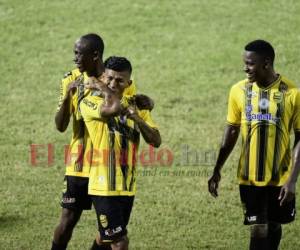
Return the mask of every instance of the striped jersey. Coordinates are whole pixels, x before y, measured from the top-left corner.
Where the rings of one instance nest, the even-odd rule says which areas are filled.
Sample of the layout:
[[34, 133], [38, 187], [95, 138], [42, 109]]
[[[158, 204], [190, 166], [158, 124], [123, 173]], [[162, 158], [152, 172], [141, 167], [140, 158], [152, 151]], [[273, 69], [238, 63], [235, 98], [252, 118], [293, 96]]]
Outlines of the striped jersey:
[[[107, 119], [100, 118], [100, 108], [103, 102], [103, 98], [92, 94], [83, 99], [80, 105], [81, 112], [93, 144], [91, 172], [89, 178], [89, 186], [88, 191], [90, 195], [109, 196], [130, 196], [135, 195], [136, 187], [136, 169], [137, 153], [139, 142], [139, 136], [140, 134], [138, 129], [133, 121], [123, 116], [114, 117]], [[156, 128], [150, 114], [149, 110], [138, 110], [139, 116], [151, 127]]]
[[[65, 152], [64, 159], [66, 167], [66, 175], [72, 176], [85, 177], [89, 177], [91, 164], [90, 163], [91, 161], [89, 153], [92, 147], [92, 143], [89, 136], [88, 132], [84, 124], [81, 114], [79, 104], [85, 96], [89, 95], [90, 91], [83, 87], [89, 82], [89, 78], [86, 72], [82, 73], [77, 69], [75, 69], [65, 75], [61, 82], [60, 89], [60, 94], [57, 113], [60, 109], [67, 92], [68, 86], [76, 80], [80, 81], [80, 83], [72, 97], [69, 108], [72, 119], [72, 137], [69, 145], [65, 146]], [[136, 86], [134, 82], [128, 87], [124, 90], [124, 95], [131, 96], [136, 94]]]
[[229, 96], [227, 122], [231, 125], [240, 126], [242, 137], [242, 151], [240, 157], [237, 176], [238, 174], [239, 183], [244, 185], [267, 186], [282, 186], [288, 179], [292, 166], [291, 155], [290, 138], [291, 130], [300, 131], [300, 95], [299, 91], [294, 83], [283, 76], [279, 75], [277, 80], [269, 86], [265, 88], [258, 86], [257, 83], [250, 83], [247, 79], [239, 82], [231, 87]]

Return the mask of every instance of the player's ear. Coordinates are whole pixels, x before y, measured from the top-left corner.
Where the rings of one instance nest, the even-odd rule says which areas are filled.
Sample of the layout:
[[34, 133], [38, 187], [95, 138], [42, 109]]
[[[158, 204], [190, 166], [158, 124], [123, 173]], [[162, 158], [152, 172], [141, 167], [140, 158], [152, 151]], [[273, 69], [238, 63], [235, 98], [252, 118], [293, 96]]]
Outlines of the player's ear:
[[98, 51], [94, 51], [93, 54], [93, 60], [95, 61], [99, 59], [99, 52]]
[[130, 86], [132, 84], [132, 80], [130, 79], [128, 82], [128, 86]]
[[265, 60], [264, 69], [268, 69], [271, 65], [271, 61], [270, 58], [266, 58]]

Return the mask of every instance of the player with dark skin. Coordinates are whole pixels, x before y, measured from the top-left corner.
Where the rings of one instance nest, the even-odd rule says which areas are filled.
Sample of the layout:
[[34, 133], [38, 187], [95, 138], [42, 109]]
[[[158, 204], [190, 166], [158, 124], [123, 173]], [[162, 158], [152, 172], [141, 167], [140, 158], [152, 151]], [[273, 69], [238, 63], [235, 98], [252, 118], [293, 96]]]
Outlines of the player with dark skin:
[[[96, 50], [91, 50], [92, 46], [91, 41], [87, 40], [83, 36], [76, 41], [74, 47], [74, 62], [81, 73], [85, 72], [90, 77], [89, 81], [91, 85], [94, 82], [99, 82], [98, 78], [100, 78], [105, 69], [103, 64], [102, 55]], [[60, 248], [58, 246], [66, 246], [71, 239], [73, 230], [80, 218], [83, 210], [81, 209], [74, 209], [62, 208], [62, 211], [60, 221], [54, 232], [53, 241], [53, 246], [55, 243], [58, 247], [51, 249], [65, 249], [64, 247]], [[67, 94], [66, 94], [61, 106], [55, 116], [55, 123], [58, 131], [63, 132], [67, 129], [71, 115], [69, 107], [72, 100], [72, 96], [76, 93], [80, 80], [76, 80], [68, 86]], [[141, 108], [152, 110], [154, 103], [152, 99], [144, 95], [137, 95], [133, 97], [136, 101], [136, 104]], [[113, 110], [105, 109], [108, 115], [114, 112]], [[98, 236], [96, 241], [99, 241]]]
[[[245, 50], [243, 58], [244, 64], [244, 71], [247, 75], [249, 82], [257, 82], [258, 86], [267, 87], [271, 85], [278, 77], [273, 67], [273, 61], [268, 58], [262, 56], [255, 52]], [[208, 182], [208, 189], [211, 195], [216, 198], [218, 195], [218, 190], [221, 177], [221, 169], [232, 151], [237, 141], [240, 131], [240, 127], [228, 124], [225, 129], [216, 164], [212, 175]], [[300, 132], [295, 132], [295, 137], [293, 155], [292, 154], [293, 162], [291, 173], [288, 180], [282, 187], [278, 198], [280, 201], [280, 206], [292, 200], [295, 196], [296, 184], [300, 169]], [[280, 235], [277, 240], [279, 242], [272, 241], [268, 249], [277, 249], [281, 238], [281, 224], [272, 222], [266, 224], [261, 224], [251, 225], [250, 229], [251, 233], [251, 238], [265, 238], [273, 232], [280, 232]]]
[[[93, 77], [99, 77], [104, 71], [104, 67], [102, 57], [97, 50], [93, 51], [90, 50], [91, 46], [90, 41], [81, 37], [75, 42], [74, 49], [74, 61], [77, 67], [81, 73], [86, 72], [88, 76]], [[62, 208], [62, 212], [60, 221], [54, 232], [53, 242], [58, 245], [66, 246], [71, 238], [73, 230], [79, 220], [82, 213], [82, 209], [77, 209], [75, 210], [66, 208]], [[60, 110], [56, 113], [55, 120], [56, 127], [58, 131], [63, 132], [67, 129], [70, 119], [71, 115], [69, 107], [72, 100], [72, 97], [75, 93], [80, 82], [81, 81], [75, 81], [68, 86], [67, 93], [62, 103]]]

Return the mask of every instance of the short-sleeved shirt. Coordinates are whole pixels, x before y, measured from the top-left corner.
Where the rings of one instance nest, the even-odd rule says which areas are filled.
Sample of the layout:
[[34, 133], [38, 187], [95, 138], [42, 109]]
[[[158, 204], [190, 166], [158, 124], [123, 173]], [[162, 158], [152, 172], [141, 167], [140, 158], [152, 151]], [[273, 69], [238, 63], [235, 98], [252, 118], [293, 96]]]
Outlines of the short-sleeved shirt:
[[[134, 196], [136, 189], [136, 160], [139, 141], [139, 131], [135, 123], [131, 120], [123, 116], [114, 117], [107, 119], [101, 118], [100, 113], [100, 108], [104, 100], [100, 96], [89, 95], [81, 102], [80, 107], [84, 120], [93, 144], [92, 161], [92, 165], [89, 180], [89, 194], [103, 196]], [[153, 128], [157, 128], [151, 117], [149, 110], [138, 110], [138, 114], [145, 122], [149, 126]]]
[[277, 80], [266, 88], [258, 86], [257, 83], [251, 83], [247, 80], [243, 80], [232, 86], [229, 96], [227, 120], [228, 124], [241, 127], [242, 139], [242, 150], [239, 162], [238, 173], [239, 183], [244, 185], [267, 186], [281, 186], [288, 180], [292, 165], [291, 159], [290, 136], [291, 130], [300, 131], [300, 95], [299, 91], [294, 83], [283, 76], [279, 75]]
[[[73, 124], [72, 136], [70, 144], [65, 147], [64, 154], [65, 152], [64, 159], [66, 167], [66, 175], [70, 176], [89, 177], [91, 162], [90, 156], [87, 152], [91, 151], [92, 145], [87, 129], [84, 124], [80, 111], [79, 104], [85, 96], [89, 95], [90, 91], [84, 88], [84, 85], [88, 83], [89, 78], [85, 72], [81, 73], [78, 69], [75, 69], [65, 75], [61, 82], [60, 91], [60, 96], [57, 111], [59, 111], [66, 95], [67, 91], [69, 85], [76, 80], [79, 80], [81, 83], [72, 97], [69, 108], [72, 116]], [[128, 89], [127, 87], [124, 94], [128, 96], [136, 95], [136, 86], [133, 82]]]

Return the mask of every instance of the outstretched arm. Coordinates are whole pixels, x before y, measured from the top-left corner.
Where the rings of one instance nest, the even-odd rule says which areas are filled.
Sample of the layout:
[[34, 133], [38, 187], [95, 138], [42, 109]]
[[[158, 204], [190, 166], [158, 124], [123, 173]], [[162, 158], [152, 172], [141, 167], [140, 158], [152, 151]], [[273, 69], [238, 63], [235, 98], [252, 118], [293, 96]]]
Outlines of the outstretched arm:
[[225, 162], [229, 156], [233, 149], [237, 141], [239, 134], [240, 130], [240, 126], [227, 125], [225, 129], [223, 138], [221, 146], [219, 152], [216, 164], [214, 168], [213, 174], [211, 178], [209, 179], [208, 184], [208, 189], [211, 194], [214, 198], [218, 196], [218, 186], [221, 179], [221, 170]]

